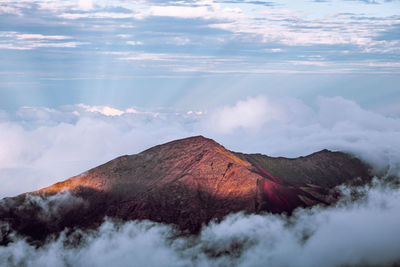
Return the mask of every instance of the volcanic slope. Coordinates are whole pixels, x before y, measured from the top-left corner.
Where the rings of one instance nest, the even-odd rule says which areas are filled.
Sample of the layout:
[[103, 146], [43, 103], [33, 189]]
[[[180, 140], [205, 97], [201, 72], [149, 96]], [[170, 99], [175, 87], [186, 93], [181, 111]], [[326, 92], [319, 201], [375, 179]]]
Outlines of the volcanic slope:
[[318, 204], [327, 205], [336, 201], [338, 196], [333, 187], [345, 182], [358, 181], [366, 182], [371, 179], [368, 167], [356, 158], [341, 152], [332, 152], [325, 150], [298, 159], [274, 158], [259, 154], [247, 154], [231, 152], [211, 139], [200, 136], [196, 136], [159, 145], [135, 155], [119, 157], [84, 173], [40, 190], [15, 197], [3, 199], [0, 203], [0, 225], [7, 225], [7, 229], [2, 230], [1, 244], [7, 243], [9, 230], [13, 229], [33, 242], [43, 240], [51, 234], [58, 233], [66, 228], [94, 228], [100, 225], [106, 216], [118, 220], [148, 220], [176, 225], [180, 229], [190, 233], [197, 233], [203, 224], [215, 219], [220, 220], [229, 213], [241, 211], [248, 213], [270, 212], [290, 214], [296, 207], [308, 207]]

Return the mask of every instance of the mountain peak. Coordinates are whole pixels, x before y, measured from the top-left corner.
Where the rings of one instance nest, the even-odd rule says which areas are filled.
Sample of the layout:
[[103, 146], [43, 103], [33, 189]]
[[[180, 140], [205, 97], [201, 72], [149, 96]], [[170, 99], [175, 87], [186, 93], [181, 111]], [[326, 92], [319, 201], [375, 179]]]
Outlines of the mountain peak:
[[197, 136], [188, 137], [172, 141], [162, 144], [153, 147], [142, 152], [140, 153], [146, 153], [150, 151], [164, 149], [184, 149], [188, 147], [194, 147], [206, 145], [211, 146], [223, 147], [212, 139], [208, 138], [207, 138], [201, 135], [199, 135]]
[[[145, 183], [149, 183], [157, 177], [164, 177], [161, 182], [168, 182], [170, 177], [183, 176], [195, 168], [203, 158], [224, 157], [242, 165], [249, 165], [237, 157], [212, 139], [206, 138], [200, 135], [176, 140], [155, 146], [140, 153], [135, 155], [127, 155], [119, 157], [82, 174], [37, 191], [39, 193], [56, 193], [65, 190], [75, 190], [84, 187], [89, 187], [93, 189], [102, 191], [109, 190], [117, 184], [122, 183], [136, 183], [138, 179]], [[132, 179], [121, 178], [117, 173], [124, 173], [128, 169], [134, 172], [145, 172], [140, 176], [147, 179], [136, 178]]]
[[[61, 223], [56, 227], [43, 226], [50, 232], [60, 231], [65, 227], [92, 227], [101, 223], [105, 216], [125, 220], [142, 219], [175, 224], [180, 228], [193, 233], [199, 230], [201, 225], [215, 219], [220, 220], [229, 213], [241, 211], [251, 213], [266, 211], [279, 213], [284, 212], [291, 213], [295, 208], [322, 204], [326, 205], [335, 201], [337, 195], [333, 189], [334, 186], [358, 177], [365, 181], [369, 179], [368, 168], [358, 160], [343, 153], [325, 151], [323, 156], [309, 156], [296, 159], [273, 158], [259, 154], [244, 154], [231, 152], [213, 140], [200, 136], [194, 136], [159, 145], [135, 155], [123, 156], [115, 159], [75, 177], [31, 193], [46, 198], [62, 191], [69, 191], [72, 195], [83, 199], [88, 203], [87, 207], [74, 210], [73, 216], [60, 213]], [[19, 219], [27, 214], [3, 215], [0, 208], [0, 221], [4, 216], [29, 235], [29, 226]], [[29, 194], [18, 197], [21, 203]]]

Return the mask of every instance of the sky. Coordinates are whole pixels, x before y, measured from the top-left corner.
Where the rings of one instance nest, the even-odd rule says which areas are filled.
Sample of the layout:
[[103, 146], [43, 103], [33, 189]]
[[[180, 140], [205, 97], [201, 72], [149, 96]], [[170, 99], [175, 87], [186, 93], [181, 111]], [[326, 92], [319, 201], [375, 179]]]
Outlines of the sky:
[[[0, 0], [0, 199], [39, 189], [79, 174], [119, 156], [135, 154], [158, 144], [189, 136], [202, 135], [213, 139], [232, 151], [290, 157], [304, 156], [323, 149], [346, 152], [369, 164], [376, 179], [372, 184], [362, 187], [339, 187], [343, 199], [328, 208], [297, 209], [292, 217], [264, 213], [255, 215], [232, 214], [219, 223], [208, 224], [196, 237], [176, 236], [176, 228], [162, 224], [135, 221], [119, 224], [106, 220], [98, 230], [77, 233], [83, 240], [80, 247], [65, 246], [71, 241], [64, 235], [50, 240], [39, 249], [16, 235], [8, 246], [0, 246], [0, 266], [129, 266], [133, 264], [153, 266], [323, 266], [399, 266], [400, 173], [400, 0], [303, 0], [290, 1], [236, 0], [171, 1], [151, 0], [102, 1]], [[47, 199], [32, 197], [27, 200], [40, 203], [38, 215], [51, 220], [60, 217], [59, 213], [84, 202], [65, 192]], [[243, 246], [239, 252], [226, 254], [239, 241]], [[0, 221], [0, 233], [12, 231], [6, 223]], [[354, 192], [361, 198], [354, 202]], [[57, 209], [51, 209], [55, 201]]]
[[61, 106], [83, 104], [95, 106], [108, 106], [119, 109], [137, 107], [149, 110], [164, 108], [179, 110], [204, 110], [224, 105], [231, 105], [246, 98], [265, 94], [279, 97], [292, 96], [314, 106], [317, 96], [333, 97], [338, 96], [354, 101], [363, 107], [389, 115], [396, 116], [400, 114], [399, 102], [400, 66], [400, 0], [370, 0], [245, 1], [234, 0], [174, 1], [141, 0], [133, 1], [17, 1], [1, 0], [0, 8], [0, 109], [10, 111], [27, 106], [57, 108]]

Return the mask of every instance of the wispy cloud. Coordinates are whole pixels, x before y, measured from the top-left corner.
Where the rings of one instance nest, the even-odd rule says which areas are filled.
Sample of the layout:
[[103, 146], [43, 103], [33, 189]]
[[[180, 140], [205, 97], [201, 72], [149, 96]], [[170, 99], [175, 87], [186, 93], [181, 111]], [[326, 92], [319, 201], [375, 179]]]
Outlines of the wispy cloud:
[[206, 0], [204, 1], [199, 1], [194, 5], [190, 4], [181, 6], [182, 5], [158, 6], [151, 6], [148, 15], [151, 16], [159, 16], [172, 17], [198, 19], [208, 19], [231, 20], [236, 20], [246, 18], [246, 17], [242, 10], [239, 8], [223, 7], [219, 4], [211, 0]]
[[[354, 73], [368, 75], [397, 74], [400, 68], [392, 63], [400, 60], [399, 15], [395, 12], [398, 1], [389, 2], [381, 1], [379, 5], [371, 5], [358, 1], [331, 0], [326, 2], [300, 1], [282, 1], [274, 3], [263, 1], [220, 1], [214, 0], [196, 1], [90, 1], [86, 3], [75, 1], [3, 1], [0, 5], [2, 32], [0, 38], [0, 50], [5, 53], [0, 68], [26, 72], [23, 78], [24, 82], [37, 89], [54, 86], [63, 87], [69, 92], [65, 94], [66, 99], [71, 99], [72, 90], [67, 89], [66, 81], [86, 81], [69, 86], [76, 87], [105, 88], [106, 84], [118, 88], [127, 87], [126, 83], [118, 83], [117, 79], [124, 79], [128, 77], [148, 77], [148, 83], [142, 82], [140, 87], [155, 83], [149, 77], [167, 77], [171, 79], [170, 88], [182, 88], [182, 78], [200, 77], [205, 80], [212, 76], [222, 76], [229, 80], [235, 80], [238, 74], [341, 74]], [[16, 89], [22, 78], [15, 75], [1, 75], [2, 86]], [[265, 87], [263, 82], [257, 85], [250, 79], [242, 79], [243, 87], [255, 89]], [[207, 84], [206, 80], [188, 84], [192, 88]], [[293, 79], [292, 91], [297, 92], [296, 83]], [[98, 80], [109, 81], [100, 86]]]
[[[59, 40], [72, 39], [72, 37], [68, 36], [55, 35], [51, 35], [33, 34], [15, 34], [16, 38], [22, 40], [28, 39], [41, 40]], [[14, 34], [13, 32], [12, 34]]]
[[89, 18], [97, 19], [101, 18], [106, 19], [121, 19], [134, 18], [137, 16], [134, 14], [121, 13], [107, 12], [93, 12], [89, 13], [63, 13], [59, 15], [59, 17], [72, 20], [76, 19]]
[[0, 32], [0, 48], [4, 49], [21, 50], [29, 50], [37, 48], [45, 47], [68, 48], [74, 48], [81, 45], [87, 44], [87, 42], [68, 41], [73, 38], [69, 36], [57, 35], [30, 34], [19, 33], [15, 32]]

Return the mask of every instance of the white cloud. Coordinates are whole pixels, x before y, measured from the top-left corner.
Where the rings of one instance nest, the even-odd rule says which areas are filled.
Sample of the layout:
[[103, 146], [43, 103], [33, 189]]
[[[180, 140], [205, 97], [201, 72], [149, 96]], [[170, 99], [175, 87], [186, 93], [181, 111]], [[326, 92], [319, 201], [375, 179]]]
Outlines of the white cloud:
[[25, 108], [18, 112], [16, 121], [8, 121], [6, 116], [0, 124], [0, 145], [2, 149], [0, 153], [0, 180], [2, 185], [0, 197], [15, 195], [23, 192], [35, 190], [77, 174], [120, 155], [137, 153], [161, 142], [166, 142], [176, 138], [190, 135], [185, 128], [184, 124], [165, 116], [176, 117], [176, 115], [160, 115], [156, 112], [138, 111], [132, 108], [124, 111], [109, 107], [80, 106], [72, 107], [58, 113], [51, 110], [29, 108]]
[[92, 12], [88, 13], [63, 13], [58, 16], [61, 18], [75, 20], [75, 19], [88, 18], [102, 18], [119, 19], [134, 18], [135, 16], [134, 14], [126, 13], [105, 12], [104, 12]]
[[[80, 108], [87, 112], [94, 113], [98, 113], [107, 116], [120, 116], [124, 114], [137, 114], [146, 115], [154, 117], [156, 117], [158, 113], [157, 112], [145, 111], [140, 111], [136, 109], [133, 107], [128, 108], [124, 110], [117, 109], [109, 106], [93, 106], [82, 104], [78, 104], [76, 107]], [[80, 114], [78, 110], [73, 112], [78, 112], [78, 114]]]
[[118, 58], [119, 60], [136, 61], [167, 61], [171, 60], [171, 55], [160, 53], [137, 53], [131, 54], [133, 53], [128, 53], [122, 57]]
[[261, 50], [264, 52], [271, 53], [280, 53], [285, 51], [284, 49], [278, 48], [272, 48], [270, 49], [265, 49]]
[[386, 67], [393, 68], [400, 68], [400, 62], [382, 62], [370, 61], [368, 64], [368, 66], [375, 67], [379, 67], [388, 68]]
[[56, 43], [38, 42], [28, 42], [30, 43], [26, 43], [22, 44], [22, 47], [27, 47], [25, 48], [33, 49], [43, 47], [49, 47], [68, 48], [75, 48], [82, 45], [89, 44], [86, 42], [62, 42]]
[[[71, 20], [84, 18], [103, 19], [143, 19], [162, 16], [176, 18], [210, 20], [210, 24], [204, 25], [213, 28], [222, 29], [231, 32], [230, 39], [241, 38], [245, 35], [245, 39], [257, 42], [275, 43], [292, 46], [327, 45], [355, 45], [361, 47], [364, 53], [399, 53], [398, 40], [376, 40], [383, 34], [398, 25], [398, 17], [392, 15], [384, 5], [375, 5], [379, 12], [380, 17], [369, 9], [364, 9], [358, 14], [350, 14], [347, 9], [351, 9], [356, 6], [360, 7], [359, 3], [355, 4], [350, 1], [334, 1], [335, 8], [328, 8], [326, 3], [305, 3], [294, 5], [283, 3], [278, 6], [267, 6], [257, 5], [257, 10], [252, 3], [225, 3], [211, 0], [195, 1], [178, 1], [159, 4], [149, 1], [114, 1], [110, 3], [102, 1], [85, 0], [71, 1], [47, 1], [36, 3], [39, 7], [51, 12], [60, 18]], [[0, 12], [21, 12], [18, 3], [7, 3]], [[179, 37], [175, 44], [182, 45], [187, 44], [190, 39], [184, 31], [184, 36]], [[307, 7], [324, 8], [320, 13], [310, 12]], [[117, 10], [110, 11], [109, 7], [118, 7], [125, 8], [124, 13]], [[343, 9], [336, 7], [341, 4], [345, 5]], [[384, 11], [388, 12], [386, 16], [382, 15]]]
[[260, 129], [263, 124], [271, 120], [277, 120], [282, 119], [282, 111], [271, 103], [265, 97], [260, 97], [256, 98], [249, 98], [245, 101], [239, 101], [234, 107], [225, 107], [218, 110], [212, 115], [207, 123], [211, 130], [223, 133], [232, 133], [236, 129], [240, 127], [245, 129], [254, 130]]
[[64, 41], [73, 38], [69, 36], [59, 35], [30, 34], [23, 34], [16, 32], [4, 31], [0, 33], [0, 38], [3, 37], [4, 39], [0, 41], [0, 49], [23, 50], [29, 50], [44, 47], [72, 48], [74, 48], [81, 45], [88, 44], [87, 42], [69, 41]]
[[189, 44], [192, 41], [188, 38], [184, 37], [181, 37], [177, 36], [179, 37], [175, 37], [172, 39], [172, 43], [178, 45], [183, 45], [181, 46]]
[[23, 12], [21, 10], [21, 8], [27, 8], [28, 6], [27, 4], [23, 2], [19, 2], [3, 1], [1, 5], [0, 6], [0, 15], [1, 13], [6, 14], [14, 14], [12, 15], [22, 16], [23, 14]]
[[124, 39], [129, 38], [133, 37], [132, 36], [131, 34], [117, 34], [117, 37], [120, 38]]
[[0, 49], [18, 50], [28, 50], [32, 49], [31, 47], [17, 46], [13, 44], [8, 43], [4, 44], [5, 43], [0, 43]]
[[240, 8], [225, 7], [218, 3], [212, 0], [204, 0], [202, 1], [197, 1], [195, 5], [190, 4], [184, 5], [170, 5], [156, 6], [158, 5], [151, 6], [147, 14], [147, 15], [154, 16], [179, 17], [178, 18], [216, 19], [225, 20], [235, 20], [240, 19], [246, 17]]
[[132, 108], [128, 108], [127, 110], [126, 108], [126, 113], [138, 113], [138, 111], [136, 109]]
[[94, 5], [94, 1], [92, 0], [78, 0], [78, 6], [79, 8], [84, 10], [88, 10], [92, 9]]
[[317, 61], [289, 61], [287, 62], [294, 65], [298, 65], [313, 66], [317, 66], [321, 67], [331, 65], [329, 64], [333, 64], [331, 62]]
[[374, 52], [385, 53], [393, 52], [398, 50], [398, 41], [376, 41], [375, 38], [397, 24], [397, 19], [393, 17], [370, 19], [363, 19], [361, 24], [361, 17], [357, 17], [352, 14], [330, 14], [332, 15], [316, 18], [309, 18], [298, 12], [291, 12], [281, 13], [267, 10], [261, 13], [263, 17], [259, 17], [253, 14], [227, 22], [210, 24], [208, 27], [226, 30], [238, 34], [248, 34], [261, 37], [263, 42], [268, 43], [278, 43], [290, 46], [331, 45], [354, 45], [363, 47], [364, 51], [374, 53]]
[[107, 116], [119, 116], [125, 113], [124, 112], [124, 111], [114, 108], [107, 106], [90, 106], [82, 104], [79, 104], [78, 107], [80, 107], [90, 112], [97, 112]]
[[19, 39], [23, 40], [28, 39], [51, 40], [59, 40], [70, 39], [73, 37], [58, 35], [51, 35], [33, 34], [16, 34], [16, 38]]
[[144, 43], [140, 41], [127, 41], [126, 44], [133, 45], [134, 46], [138, 45], [142, 45]]
[[[152, 53], [130, 52], [120, 52], [116, 51], [114, 52], [104, 52], [107, 54], [119, 56], [118, 60], [137, 61], [172, 61], [189, 62], [193, 63], [194, 62], [199, 63], [212, 62], [215, 60], [219, 60], [215, 57], [211, 56], [199, 56], [188, 54], [178, 54], [156, 53]], [[135, 44], [139, 44], [136, 41]], [[169, 64], [168, 67], [172, 67]]]

